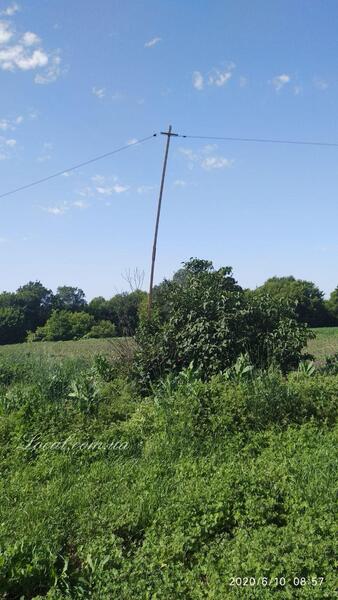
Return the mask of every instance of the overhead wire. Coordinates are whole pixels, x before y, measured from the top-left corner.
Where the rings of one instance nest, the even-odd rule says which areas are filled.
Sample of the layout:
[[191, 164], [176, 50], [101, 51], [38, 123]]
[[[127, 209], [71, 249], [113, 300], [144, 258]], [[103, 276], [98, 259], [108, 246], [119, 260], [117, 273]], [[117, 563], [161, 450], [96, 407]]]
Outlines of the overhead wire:
[[[281, 144], [326, 147], [338, 147], [338, 142], [329, 142], [298, 140], [263, 138], [247, 138], [228, 136], [213, 136], [201, 135], [179, 134], [175, 134], [176, 137], [188, 139], [192, 139], [222, 141], [228, 141], [250, 143], [260, 143]], [[1, 194], [0, 199], [21, 191], [25, 190], [37, 185], [85, 166], [101, 160], [134, 146], [139, 145], [157, 136], [157, 132], [153, 134], [125, 145], [118, 148], [72, 166], [47, 176], [18, 187]]]
[[111, 151], [107, 152], [103, 154], [82, 162], [47, 176], [11, 190], [4, 193], [0, 194], [0, 199], [5, 197], [32, 187], [47, 181], [75, 170], [82, 167], [103, 159], [110, 156], [132, 147], [143, 143], [157, 136], [157, 133], [154, 134], [127, 144]]
[[222, 140], [226, 141], [245, 142], [264, 143], [283, 144], [300, 145], [319, 146], [334, 147], [338, 147], [338, 143], [334, 142], [309, 141], [299, 140], [284, 140], [280, 139], [258, 138], [243, 138], [239, 137], [217, 136], [194, 135], [186, 134], [178, 134], [178, 137], [190, 139], [216, 140], [220, 141]]

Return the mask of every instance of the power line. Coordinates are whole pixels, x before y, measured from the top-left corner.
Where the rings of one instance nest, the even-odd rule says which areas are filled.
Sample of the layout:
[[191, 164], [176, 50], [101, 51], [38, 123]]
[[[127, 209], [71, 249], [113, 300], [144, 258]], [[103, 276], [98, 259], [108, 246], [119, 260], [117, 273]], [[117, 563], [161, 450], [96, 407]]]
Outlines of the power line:
[[338, 143], [311, 141], [289, 140], [274, 139], [254, 138], [225, 137], [219, 136], [211, 136], [189, 135], [184, 135], [180, 134], [178, 137], [190, 139], [218, 140], [241, 142], [268, 143], [281, 144], [302, 145], [319, 146], [334, 147], [338, 147]]
[[157, 136], [157, 132], [153, 134], [144, 138], [128, 144], [116, 149], [106, 153], [83, 162], [79, 163], [61, 171], [55, 173], [43, 178], [39, 179], [4, 193], [0, 194], [0, 199], [15, 193], [32, 187], [72, 171], [110, 156], [136, 145], [143, 143]]

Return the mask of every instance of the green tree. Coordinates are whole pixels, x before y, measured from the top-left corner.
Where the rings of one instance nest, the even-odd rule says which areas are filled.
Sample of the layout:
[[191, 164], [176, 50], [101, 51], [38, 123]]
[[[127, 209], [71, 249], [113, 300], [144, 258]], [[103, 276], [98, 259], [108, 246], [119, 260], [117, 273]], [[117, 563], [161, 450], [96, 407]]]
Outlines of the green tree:
[[25, 335], [25, 316], [22, 309], [9, 306], [0, 306], [0, 344], [5, 344], [18, 343], [24, 341]]
[[318, 327], [328, 325], [330, 320], [329, 315], [324, 300], [324, 293], [312, 282], [304, 280], [296, 279], [292, 276], [286, 277], [274, 277], [270, 278], [261, 286], [255, 290], [254, 294], [269, 294], [272, 298], [281, 299], [285, 298], [296, 303], [296, 313], [300, 322], [305, 323], [312, 327]]
[[83, 290], [79, 288], [71, 286], [59, 286], [55, 295], [54, 302], [54, 308], [62, 310], [77, 311], [83, 311], [87, 305], [87, 304]]
[[326, 303], [327, 309], [330, 315], [332, 322], [332, 324], [338, 325], [338, 285], [332, 292], [329, 299]]
[[100, 296], [94, 298], [89, 302], [88, 307], [88, 312], [93, 315], [96, 321], [107, 320], [109, 321], [113, 319], [113, 311], [111, 307], [109, 302], [104, 297]]
[[54, 296], [51, 290], [46, 288], [39, 280], [34, 282], [30, 282], [18, 288], [14, 297], [14, 305], [23, 310], [25, 321], [25, 330], [34, 330], [36, 327], [44, 324], [50, 315], [52, 310]]
[[116, 332], [118, 336], [132, 336], [135, 334], [139, 321], [139, 310], [142, 300], [146, 296], [146, 292], [140, 290], [136, 290], [130, 293], [124, 293], [118, 294], [111, 298], [108, 302], [111, 313], [111, 317], [116, 327]]

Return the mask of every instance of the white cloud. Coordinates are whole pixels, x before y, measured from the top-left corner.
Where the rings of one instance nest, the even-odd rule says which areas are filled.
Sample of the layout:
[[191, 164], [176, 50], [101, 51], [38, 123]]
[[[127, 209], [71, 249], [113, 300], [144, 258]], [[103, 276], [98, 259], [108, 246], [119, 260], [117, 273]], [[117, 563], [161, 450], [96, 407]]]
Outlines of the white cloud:
[[74, 202], [73, 205], [74, 206], [77, 208], [83, 209], [88, 207], [88, 204], [80, 200], [78, 200]]
[[14, 149], [17, 143], [15, 139], [11, 138], [6, 138], [2, 136], [0, 136], [0, 160], [5, 160], [11, 157], [11, 150]]
[[0, 44], [5, 44], [10, 41], [14, 34], [14, 32], [10, 29], [10, 25], [6, 22], [2, 21], [0, 21]]
[[65, 202], [64, 204], [60, 206], [48, 207], [41, 207], [42, 209], [43, 210], [48, 213], [55, 216], [60, 216], [64, 214], [69, 208]]
[[198, 155], [194, 153], [191, 149], [185, 148], [180, 148], [180, 152], [188, 159], [191, 161], [195, 161], [198, 160]]
[[[6, 71], [12, 72], [19, 71], [42, 70], [42, 72], [36, 75], [34, 81], [39, 84], [46, 84], [54, 81], [61, 75], [61, 60], [58, 50], [50, 53], [45, 50], [39, 37], [36, 33], [29, 31], [19, 34], [11, 22], [5, 21], [0, 21], [0, 69]], [[17, 11], [13, 9], [18, 5], [13, 5], [7, 9], [7, 16], [12, 16]]]
[[0, 119], [0, 130], [5, 131], [13, 131], [15, 130], [17, 125], [20, 125], [23, 121], [23, 116], [20, 115], [13, 119], [9, 119], [5, 118]]
[[18, 4], [14, 2], [5, 9], [0, 12], [0, 15], [2, 15], [10, 17], [20, 10], [20, 8]]
[[34, 79], [34, 82], [37, 84], [45, 85], [56, 81], [61, 74], [66, 72], [66, 69], [61, 70], [61, 59], [58, 50], [50, 58], [49, 65], [44, 74], [37, 74]]
[[104, 187], [100, 186], [96, 187], [96, 192], [102, 195], [106, 196], [110, 196], [114, 193], [120, 194], [121, 193], [126, 192], [129, 188], [129, 186], [124, 186], [120, 184], [116, 184], [112, 186], [106, 186]]
[[199, 153], [194, 153], [191, 149], [185, 148], [180, 148], [180, 152], [188, 161], [188, 166], [191, 170], [196, 163], [202, 168], [207, 171], [216, 169], [220, 169], [229, 168], [233, 166], [235, 160], [226, 158], [214, 153], [217, 149], [217, 145], [205, 145]]
[[45, 162], [51, 159], [52, 158], [51, 151], [52, 151], [54, 146], [53, 145], [51, 142], [45, 142], [43, 145], [42, 153], [41, 154], [37, 159], [38, 162]]
[[129, 188], [129, 186], [124, 186], [120, 184], [115, 184], [113, 188], [113, 191], [118, 194], [126, 192]]
[[185, 187], [187, 184], [187, 182], [183, 180], [178, 179], [173, 182], [173, 185], [177, 187]]
[[323, 91], [327, 90], [329, 86], [328, 82], [323, 79], [320, 79], [315, 77], [313, 80], [313, 83], [316, 88], [322, 91]]
[[98, 88], [94, 86], [93, 88], [92, 86], [92, 93], [97, 97], [100, 99], [104, 98], [105, 96], [105, 88]]
[[29, 31], [24, 33], [20, 41], [26, 46], [30, 46], [39, 44], [41, 40], [40, 39], [35, 33]]
[[105, 180], [105, 177], [101, 175], [97, 174], [91, 178], [94, 183], [99, 184], [104, 184]]
[[155, 189], [155, 186], [151, 185], [142, 185], [137, 187], [137, 193], [140, 194], [145, 194], [150, 192]]
[[87, 186], [81, 189], [81, 190], [77, 192], [80, 196], [85, 197], [89, 197], [93, 195], [93, 191], [91, 187], [89, 186]]
[[201, 165], [203, 169], [207, 170], [216, 169], [220, 169], [229, 168], [233, 165], [234, 161], [223, 157], [221, 156], [209, 156], [202, 160]]
[[132, 145], [137, 143], [138, 141], [138, 139], [137, 138], [133, 138], [127, 141], [127, 145]]
[[[221, 69], [215, 68], [211, 69], [207, 75], [207, 82], [209, 86], [223, 87], [231, 78], [235, 68], [235, 64], [231, 62], [225, 68]], [[205, 85], [205, 81], [206, 77], [199, 71], [195, 71], [192, 76], [193, 87], [199, 91], [203, 90]]]
[[193, 87], [199, 91], [203, 90], [204, 86], [204, 78], [202, 74], [198, 71], [195, 71], [192, 76]]
[[287, 84], [291, 81], [291, 77], [287, 74], [280, 74], [282, 75], [275, 76], [271, 81], [272, 84], [277, 92], [279, 91]]
[[159, 43], [159, 42], [163, 40], [159, 37], [156, 37], [152, 39], [144, 44], [145, 49], [146, 48], [150, 48], [153, 47]]
[[234, 65], [232, 63], [228, 68], [223, 71], [221, 71], [218, 69], [213, 69], [208, 78], [208, 84], [210, 85], [214, 85], [218, 87], [222, 87], [229, 81], [232, 76], [232, 70], [234, 69]]
[[294, 91], [294, 95], [298, 96], [299, 95], [301, 94], [303, 89], [301, 85], [295, 85], [293, 89]]

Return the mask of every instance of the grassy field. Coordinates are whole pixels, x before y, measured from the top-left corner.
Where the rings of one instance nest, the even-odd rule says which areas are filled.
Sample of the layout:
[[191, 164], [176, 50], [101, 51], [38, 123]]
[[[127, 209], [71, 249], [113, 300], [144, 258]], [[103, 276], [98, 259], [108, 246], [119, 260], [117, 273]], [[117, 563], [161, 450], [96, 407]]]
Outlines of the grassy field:
[[72, 341], [44, 342], [27, 343], [7, 345], [0, 346], [0, 356], [9, 359], [21, 361], [31, 357], [46, 357], [54, 359], [73, 358], [83, 359], [88, 362], [94, 356], [98, 354], [112, 354], [117, 355], [127, 346], [132, 347], [133, 343], [132, 338], [113, 338], [109, 339], [91, 339]]
[[314, 329], [316, 336], [315, 340], [310, 340], [308, 346], [308, 351], [315, 356], [316, 360], [322, 361], [326, 358], [324, 357], [334, 354], [338, 352], [338, 327], [326, 327]]
[[[132, 348], [133, 342], [131, 338], [112, 338], [110, 339], [92, 339], [73, 341], [47, 342], [42, 342], [18, 344], [0, 346], [0, 356], [5, 357], [9, 359], [22, 361], [26, 358], [37, 356], [43, 356], [51, 358], [78, 358], [87, 361], [97, 354], [113, 354], [117, 355], [125, 349], [127, 344]], [[316, 361], [323, 361], [327, 355], [331, 355], [338, 352], [338, 327], [333, 327], [329, 328], [318, 328], [314, 330], [316, 334], [316, 338], [308, 343], [308, 351], [315, 356]]]

